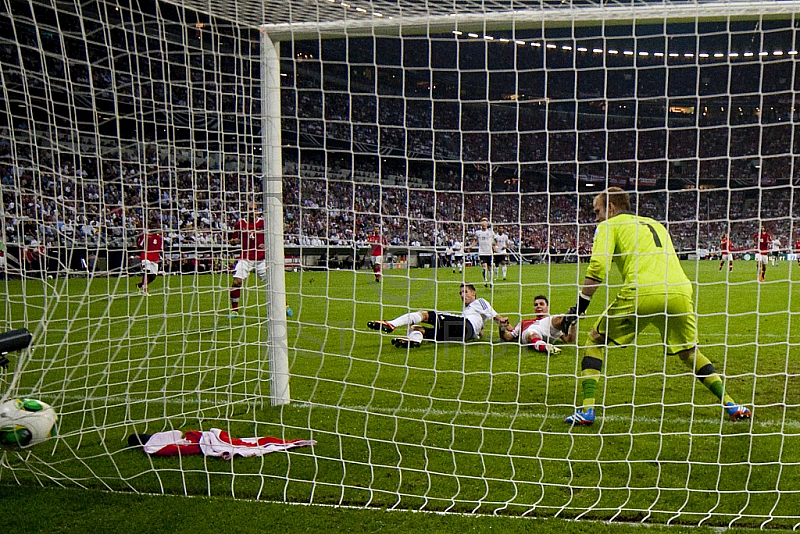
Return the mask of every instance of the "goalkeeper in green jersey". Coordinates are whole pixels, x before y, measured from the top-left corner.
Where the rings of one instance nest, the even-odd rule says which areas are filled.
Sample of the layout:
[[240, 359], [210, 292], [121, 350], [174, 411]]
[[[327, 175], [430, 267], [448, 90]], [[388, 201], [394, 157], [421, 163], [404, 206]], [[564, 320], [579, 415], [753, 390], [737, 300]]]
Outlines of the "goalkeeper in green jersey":
[[751, 411], [735, 402], [724, 390], [723, 382], [712, 364], [697, 348], [697, 334], [692, 285], [682, 269], [670, 236], [665, 227], [653, 219], [632, 214], [629, 194], [617, 187], [612, 187], [595, 197], [593, 205], [598, 225], [595, 233], [591, 258], [577, 304], [567, 312], [561, 327], [564, 332], [585, 312], [595, 291], [607, 278], [612, 263], [616, 265], [623, 277], [623, 285], [615, 299], [595, 323], [582, 350], [580, 382], [583, 392], [583, 405], [564, 421], [572, 425], [591, 425], [595, 420], [595, 396], [604, 361], [606, 344], [625, 345], [633, 342], [638, 331], [651, 324], [658, 328], [667, 347], [667, 354], [676, 355], [689, 367], [703, 384], [722, 401], [726, 413], [734, 420], [751, 418]]

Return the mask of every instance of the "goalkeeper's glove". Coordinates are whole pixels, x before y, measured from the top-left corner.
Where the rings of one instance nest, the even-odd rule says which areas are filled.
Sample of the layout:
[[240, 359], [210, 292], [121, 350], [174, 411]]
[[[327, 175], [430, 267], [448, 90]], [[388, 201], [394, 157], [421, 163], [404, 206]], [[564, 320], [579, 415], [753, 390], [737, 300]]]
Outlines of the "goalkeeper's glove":
[[578, 319], [578, 317], [584, 315], [588, 307], [591, 300], [591, 296], [587, 296], [582, 292], [579, 294], [576, 306], [571, 307], [563, 317], [561, 324], [561, 330], [564, 334], [568, 334], [571, 327]]
[[560, 327], [562, 332], [565, 334], [568, 334], [571, 327], [578, 319], [577, 308], [576, 306], [573, 306], [565, 313], [562, 319]]

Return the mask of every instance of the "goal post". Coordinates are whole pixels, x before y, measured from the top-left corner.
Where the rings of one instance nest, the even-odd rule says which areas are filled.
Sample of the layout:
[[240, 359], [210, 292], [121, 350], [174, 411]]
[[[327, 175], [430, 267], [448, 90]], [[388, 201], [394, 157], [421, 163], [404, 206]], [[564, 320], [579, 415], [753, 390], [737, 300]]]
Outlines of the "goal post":
[[462, 11], [445, 4], [428, 5], [429, 14], [394, 12], [392, 7], [383, 2], [370, 2], [370, 8], [353, 13], [353, 8], [336, 3], [332, 6], [325, 6], [328, 17], [321, 16], [315, 21], [261, 22], [261, 29], [274, 41], [352, 37], [432, 35], [449, 33], [453, 31], [474, 32], [491, 37], [491, 32], [504, 32], [522, 30], [540, 29], [545, 25], [591, 25], [608, 23], [694, 20], [735, 19], [751, 20], [762, 17], [785, 17], [795, 14], [800, 3], [795, 0], [784, 2], [754, 1], [720, 1], [671, 3], [651, 2], [633, 5], [609, 4], [599, 5], [595, 2], [575, 2], [568, 5], [549, 6], [544, 4], [513, 9], [499, 3], [495, 6], [484, 4], [482, 9]]
[[266, 252], [269, 276], [268, 291], [269, 313], [267, 342], [270, 380], [270, 399], [273, 406], [290, 403], [288, 329], [286, 317], [286, 307], [283, 193], [282, 187], [283, 173], [283, 163], [281, 135], [280, 86], [280, 62], [277, 45], [272, 42], [266, 34], [262, 34], [261, 47], [262, 99], [262, 143], [263, 201], [267, 234]]

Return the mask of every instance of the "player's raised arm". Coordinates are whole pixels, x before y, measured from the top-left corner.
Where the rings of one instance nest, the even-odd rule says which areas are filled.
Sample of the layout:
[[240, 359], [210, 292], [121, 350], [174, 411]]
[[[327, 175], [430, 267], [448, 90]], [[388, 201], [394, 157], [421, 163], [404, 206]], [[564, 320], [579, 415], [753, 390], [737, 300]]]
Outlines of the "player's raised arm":
[[560, 338], [559, 338], [562, 342], [570, 344], [575, 342], [577, 330], [577, 321], [573, 321], [564, 327], [564, 320], [567, 315], [561, 315], [552, 317], [552, 322], [553, 326], [562, 332]]
[[593, 294], [595, 293], [601, 282], [592, 278], [586, 277], [583, 286], [579, 293], [576, 305], [571, 307], [564, 315], [560, 323], [560, 329], [565, 335], [569, 336], [571, 330], [574, 336], [576, 323], [579, 317], [585, 314], [591, 301]]

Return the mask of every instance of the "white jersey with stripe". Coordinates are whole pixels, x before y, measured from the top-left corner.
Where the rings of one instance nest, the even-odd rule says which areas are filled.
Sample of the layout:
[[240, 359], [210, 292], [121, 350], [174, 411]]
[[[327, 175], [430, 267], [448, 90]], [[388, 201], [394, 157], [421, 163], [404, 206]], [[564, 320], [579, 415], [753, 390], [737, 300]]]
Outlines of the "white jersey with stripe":
[[479, 337], [480, 334], [484, 327], [485, 322], [493, 319], [497, 314], [488, 301], [482, 298], [477, 298], [469, 304], [464, 307], [463, 314], [464, 318], [470, 322], [474, 330], [475, 337]]

